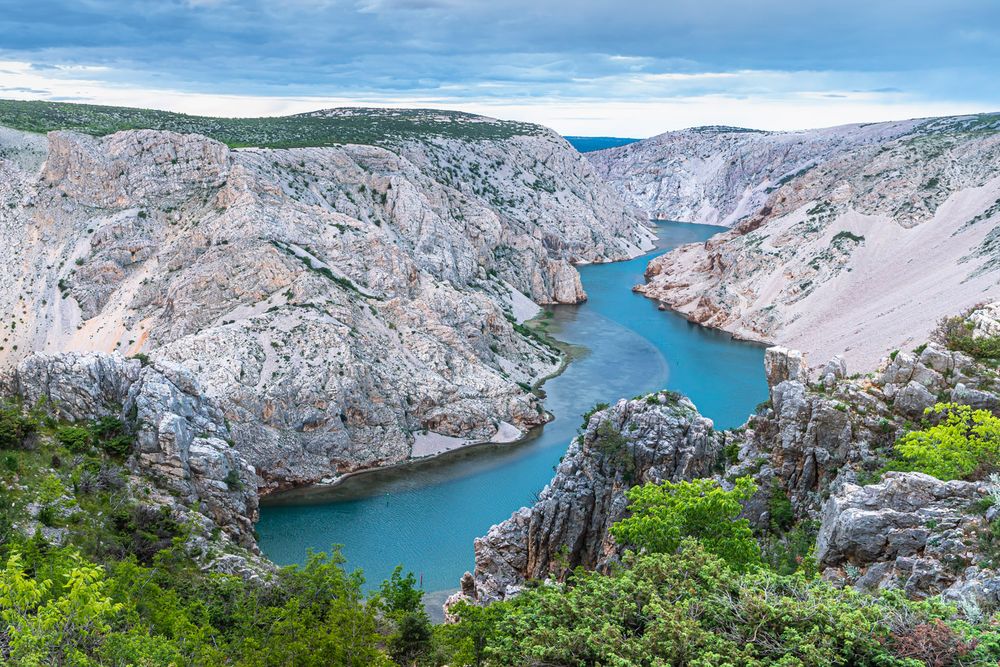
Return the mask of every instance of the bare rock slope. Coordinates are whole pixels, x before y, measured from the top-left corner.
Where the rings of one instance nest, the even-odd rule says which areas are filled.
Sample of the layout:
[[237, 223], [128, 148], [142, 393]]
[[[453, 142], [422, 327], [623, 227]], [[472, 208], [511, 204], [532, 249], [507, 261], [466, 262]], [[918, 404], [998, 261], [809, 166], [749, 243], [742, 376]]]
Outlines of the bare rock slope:
[[668, 133], [628, 146], [587, 154], [599, 171], [627, 201], [654, 217], [731, 226], [706, 243], [685, 246], [652, 261], [640, 292], [665, 303], [698, 323], [732, 332], [737, 336], [800, 348], [816, 360], [842, 353], [854, 368], [871, 369], [887, 351], [924, 339], [941, 316], [1000, 297], [1000, 114], [847, 126], [802, 132], [774, 133], [723, 128], [703, 128]]
[[[266, 488], [315, 481], [353, 470], [406, 460], [420, 440], [462, 442], [510, 437], [544, 421], [543, 409], [525, 387], [558, 367], [559, 354], [518, 325], [545, 303], [574, 303], [586, 297], [573, 263], [628, 258], [649, 246], [650, 233], [563, 139], [542, 128], [518, 125], [496, 136], [427, 132], [426, 138], [388, 137], [382, 145], [234, 149], [204, 136], [156, 130], [130, 130], [99, 137], [57, 130], [46, 137], [0, 128], [0, 312], [7, 314], [0, 340], [0, 368], [10, 369], [32, 352], [97, 351], [147, 355], [158, 363], [185, 368], [222, 411], [240, 454], [262, 474]], [[317, 122], [343, 114], [367, 118], [362, 111], [329, 111], [295, 122]], [[475, 117], [463, 122], [478, 129], [501, 122]]]

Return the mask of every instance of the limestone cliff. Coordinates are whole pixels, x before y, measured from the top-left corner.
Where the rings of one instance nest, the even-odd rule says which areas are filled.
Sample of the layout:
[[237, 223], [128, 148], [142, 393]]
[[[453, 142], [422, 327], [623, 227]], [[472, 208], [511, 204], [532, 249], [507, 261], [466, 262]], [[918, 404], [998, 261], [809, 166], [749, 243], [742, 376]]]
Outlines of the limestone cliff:
[[897, 437], [939, 399], [966, 404], [1000, 413], [1000, 389], [995, 372], [961, 353], [930, 342], [917, 353], [899, 352], [866, 377], [847, 377], [844, 361], [837, 357], [811, 378], [801, 353], [781, 348], [769, 348], [765, 362], [771, 398], [741, 428], [717, 433], [686, 399], [662, 392], [638, 399], [624, 400], [591, 416], [583, 434], [574, 440], [553, 479], [532, 507], [523, 508], [475, 542], [476, 568], [463, 582], [462, 596], [486, 602], [515, 595], [527, 580], [561, 576], [577, 565], [601, 569], [616, 559], [621, 549], [609, 534], [609, 526], [627, 514], [624, 492], [634, 484], [712, 476], [725, 485], [740, 476], [752, 475], [760, 491], [745, 505], [744, 514], [759, 530], [768, 530], [774, 494], [788, 499], [797, 520], [819, 524], [817, 557], [826, 577], [865, 589], [894, 585], [917, 597], [941, 592], [993, 604], [1000, 602], [1000, 578], [978, 538], [997, 512], [980, 502], [988, 493], [1000, 493], [988, 483], [942, 482], [918, 473], [890, 473], [878, 484], [863, 486], [863, 479], [879, 470]]
[[[238, 451], [263, 477], [265, 488], [316, 481], [345, 472], [407, 460], [417, 442], [459, 442], [509, 438], [545, 420], [542, 407], [525, 387], [558, 367], [558, 353], [517, 325], [544, 303], [573, 303], [585, 298], [574, 263], [630, 258], [649, 245], [650, 233], [595, 176], [592, 167], [560, 138], [536, 125], [487, 136], [432, 132], [435, 120], [424, 118], [426, 138], [388, 134], [380, 145], [234, 149], [204, 136], [156, 130], [123, 131], [100, 137], [56, 130], [45, 137], [4, 129], [0, 133], [0, 310], [9, 315], [0, 338], [0, 368], [10, 369], [32, 352], [97, 351], [147, 355], [157, 363], [186, 368], [223, 413]], [[477, 118], [467, 124], [488, 128], [501, 122]]]
[[1000, 115], [984, 115], [847, 126], [800, 132], [773, 133], [722, 128], [702, 128], [669, 133], [623, 147], [587, 154], [599, 171], [627, 201], [656, 217], [729, 226], [706, 243], [685, 246], [652, 261], [639, 291], [672, 307], [696, 322], [744, 337], [803, 349], [814, 360], [842, 354], [854, 368], [869, 370], [893, 347], [911, 346], [926, 338], [939, 317], [1000, 296], [996, 238], [1000, 238]]

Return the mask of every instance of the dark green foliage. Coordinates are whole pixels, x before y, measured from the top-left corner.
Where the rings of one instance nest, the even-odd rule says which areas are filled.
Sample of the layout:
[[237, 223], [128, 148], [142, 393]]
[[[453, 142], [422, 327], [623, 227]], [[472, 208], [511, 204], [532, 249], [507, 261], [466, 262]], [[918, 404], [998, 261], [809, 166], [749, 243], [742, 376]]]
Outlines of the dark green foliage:
[[772, 533], [761, 538], [763, 559], [772, 570], [779, 574], [788, 575], [800, 572], [808, 576], [814, 576], [817, 572], [817, 565], [813, 554], [819, 527], [819, 523], [815, 521], [802, 521], [783, 533]]
[[56, 432], [55, 437], [58, 442], [72, 453], [84, 453], [88, 451], [92, 445], [93, 435], [89, 429], [81, 426], [71, 425], [59, 428]]
[[849, 231], [844, 230], [837, 233], [832, 240], [833, 244], [838, 244], [838, 242], [851, 241], [857, 243], [863, 242], [866, 237], [862, 236], [856, 235]]
[[594, 414], [608, 408], [610, 404], [602, 402], [596, 404], [583, 415], [580, 430], [582, 431], [586, 431], [590, 421]]
[[412, 572], [403, 575], [401, 566], [396, 567], [390, 579], [383, 582], [378, 597], [379, 604], [391, 627], [388, 637], [388, 641], [391, 655], [396, 662], [403, 665], [413, 664], [420, 658], [427, 655], [431, 649], [432, 627], [422, 602], [423, 594], [416, 586], [416, 579]]
[[206, 135], [234, 147], [256, 146], [278, 148], [356, 144], [390, 145], [403, 141], [441, 137], [465, 140], [500, 140], [522, 135], [539, 135], [544, 129], [532, 124], [503, 121], [485, 122], [471, 115], [457, 112], [413, 109], [352, 109], [349, 114], [310, 113], [281, 117], [249, 118], [212, 118], [145, 109], [36, 101], [0, 100], [0, 124], [22, 130], [44, 133], [55, 130], [72, 130], [99, 136], [129, 129], [153, 129]]
[[21, 406], [16, 404], [0, 403], [0, 449], [15, 449], [23, 447], [27, 439], [36, 432], [39, 426], [37, 419], [25, 414]]
[[[607, 575], [577, 569], [565, 584], [532, 587], [513, 600], [492, 605], [489, 612], [461, 613], [462, 623], [440, 634], [455, 649], [450, 665], [484, 664], [517, 666], [570, 665], [652, 666], [657, 665], [740, 665], [744, 666], [789, 665], [828, 667], [851, 665], [916, 665], [899, 660], [903, 655], [921, 660], [927, 656], [910, 652], [930, 624], [942, 623], [954, 646], [966, 645], [966, 664], [991, 664], [997, 660], [999, 633], [987, 622], [975, 627], [957, 620], [954, 609], [938, 603], [910, 603], [898, 591], [871, 596], [800, 575], [784, 576], [761, 570], [739, 573], [695, 543], [688, 540], [676, 553], [627, 555], [619, 568]], [[469, 650], [474, 636], [482, 647], [476, 656]]]
[[229, 490], [234, 491], [240, 490], [243, 488], [243, 484], [240, 478], [238, 471], [234, 469], [230, 469], [225, 476], [224, 480]]
[[143, 353], [139, 353], [129, 357], [139, 361], [143, 367], [150, 365], [151, 361], [147, 355]]
[[111, 456], [119, 458], [125, 458], [130, 454], [134, 443], [134, 438], [129, 432], [125, 424], [119, 418], [107, 416], [93, 423], [92, 430], [102, 450]]
[[783, 487], [779, 483], [774, 483], [771, 488], [771, 492], [768, 501], [768, 507], [770, 518], [770, 525], [773, 532], [785, 532], [791, 527], [794, 521], [794, 509]]
[[612, 469], [621, 473], [623, 479], [629, 482], [633, 480], [635, 472], [635, 462], [634, 457], [628, 447], [628, 440], [610, 421], [604, 420], [598, 426], [595, 432], [592, 446], [601, 453]]

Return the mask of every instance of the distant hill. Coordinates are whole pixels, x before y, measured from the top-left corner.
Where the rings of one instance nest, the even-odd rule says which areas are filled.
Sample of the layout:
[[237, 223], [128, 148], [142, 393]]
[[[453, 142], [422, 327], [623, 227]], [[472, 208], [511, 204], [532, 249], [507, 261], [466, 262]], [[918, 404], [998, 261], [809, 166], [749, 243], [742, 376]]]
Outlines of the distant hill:
[[582, 153], [590, 152], [627, 145], [639, 141], [639, 139], [631, 138], [603, 137], [594, 137], [566, 136], [565, 139], [575, 148]]
[[400, 141], [438, 137], [468, 140], [502, 140], [517, 136], [535, 136], [548, 133], [548, 129], [532, 124], [500, 120], [458, 112], [423, 109], [399, 109], [343, 107], [281, 117], [225, 118], [198, 116], [148, 109], [37, 101], [0, 100], [0, 125], [24, 131], [43, 133], [56, 130], [73, 130], [98, 137], [129, 129], [150, 129], [208, 136], [235, 148], [248, 146], [278, 148], [309, 147], [354, 144], [387, 146]]

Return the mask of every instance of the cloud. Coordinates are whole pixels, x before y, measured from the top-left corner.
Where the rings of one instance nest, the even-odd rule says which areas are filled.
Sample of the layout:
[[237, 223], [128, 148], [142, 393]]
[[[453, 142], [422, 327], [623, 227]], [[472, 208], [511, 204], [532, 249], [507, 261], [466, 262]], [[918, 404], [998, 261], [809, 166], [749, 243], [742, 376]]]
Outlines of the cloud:
[[25, 73], [0, 74], [0, 84], [51, 90], [53, 95], [105, 95], [119, 100], [126, 91], [171, 91], [172, 99], [249, 99], [428, 100], [447, 105], [531, 102], [588, 104], [594, 102], [653, 103], [721, 97], [784, 104], [804, 96], [823, 97], [828, 104], [854, 104], [862, 94], [881, 98], [880, 103], [1000, 107], [994, 72], [1000, 71], [1000, 4], [992, 0], [879, 0], [797, 0], [671, 0], [634, 0], [612, 3], [602, 0], [303, 0], [135, 0], [125, 11], [117, 0], [0, 1], [4, 27], [0, 58], [25, 64], [40, 77], [27, 84], [11, 81]]

